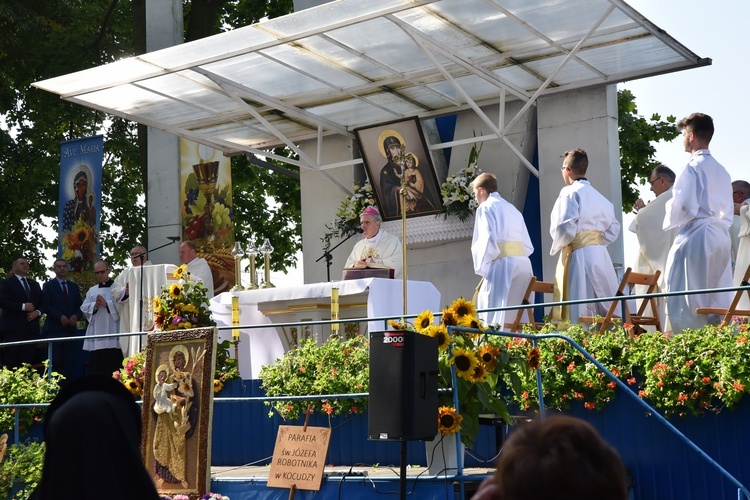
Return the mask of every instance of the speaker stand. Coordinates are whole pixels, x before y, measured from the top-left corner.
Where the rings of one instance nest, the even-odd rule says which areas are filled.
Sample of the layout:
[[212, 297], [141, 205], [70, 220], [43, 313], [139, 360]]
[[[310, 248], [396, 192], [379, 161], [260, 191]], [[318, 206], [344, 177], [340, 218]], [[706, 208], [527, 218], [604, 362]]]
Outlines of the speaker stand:
[[402, 439], [401, 444], [400, 471], [400, 500], [406, 500], [407, 471], [407, 441]]

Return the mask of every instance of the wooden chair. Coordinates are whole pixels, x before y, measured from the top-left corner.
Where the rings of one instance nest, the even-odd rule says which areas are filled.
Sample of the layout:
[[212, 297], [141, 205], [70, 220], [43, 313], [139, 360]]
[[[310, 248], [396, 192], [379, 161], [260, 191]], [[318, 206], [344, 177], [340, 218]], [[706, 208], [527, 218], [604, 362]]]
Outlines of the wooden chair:
[[[505, 323], [504, 328], [509, 331], [516, 332], [521, 331], [523, 326], [522, 320], [524, 313], [528, 314], [529, 324], [533, 326], [538, 332], [545, 323], [543, 322], [536, 322], [533, 316], [534, 308], [527, 308], [523, 309], [518, 309], [513, 323]], [[554, 282], [537, 281], [536, 277], [532, 276], [524, 296], [522, 303], [524, 305], [530, 304], [531, 294], [535, 293], [552, 294], [554, 290]]]
[[[723, 319], [719, 325], [723, 327], [731, 323], [733, 316], [741, 316], [750, 318], [750, 310], [746, 309], [737, 309], [740, 301], [743, 294], [747, 293], [748, 298], [750, 301], [750, 290], [737, 290], [731, 303], [729, 308], [697, 308], [695, 313], [702, 314], [710, 314], [723, 315]], [[748, 266], [741, 283], [741, 286], [748, 286], [750, 279], [750, 266]]]
[[[657, 301], [656, 296], [643, 300], [635, 315], [631, 315], [628, 307], [627, 300], [621, 301], [617, 300], [612, 302], [605, 317], [589, 317], [583, 316], [579, 317], [579, 322], [584, 323], [601, 323], [600, 333], [604, 333], [612, 323], [615, 316], [615, 312], [624, 305], [625, 311], [624, 323], [630, 323], [637, 327], [648, 325], [655, 326], [657, 331], [661, 331], [662, 328], [657, 306]], [[648, 286], [646, 294], [651, 294], [656, 291], [660, 274], [658, 270], [654, 274], [634, 273], [631, 268], [627, 268], [619, 285], [616, 296], [621, 296], [626, 295], [625, 290], [627, 286], [628, 290], [636, 285]], [[653, 316], [646, 316], [645, 312], [650, 303]]]

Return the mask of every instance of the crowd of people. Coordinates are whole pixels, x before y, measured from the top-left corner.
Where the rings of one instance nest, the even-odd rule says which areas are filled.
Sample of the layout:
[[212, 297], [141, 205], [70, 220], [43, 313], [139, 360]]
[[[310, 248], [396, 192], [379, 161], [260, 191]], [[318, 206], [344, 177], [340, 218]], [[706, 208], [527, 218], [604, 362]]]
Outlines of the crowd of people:
[[[10, 273], [0, 284], [0, 343], [71, 337], [76, 340], [51, 342], [51, 361], [53, 370], [65, 376], [66, 381], [88, 374], [110, 376], [121, 367], [125, 355], [130, 355], [127, 339], [124, 343], [114, 334], [144, 331], [139, 322], [133, 319], [132, 307], [137, 300], [130, 301], [130, 282], [135, 268], [151, 265], [145, 247], [137, 244], [130, 252], [131, 266], [113, 280], [109, 264], [102, 259], [94, 263], [93, 270], [97, 284], [82, 292], [79, 285], [69, 279], [70, 264], [64, 259], [56, 259], [53, 265], [55, 277], [42, 284], [28, 276], [30, 262], [23, 256], [13, 261]], [[5, 346], [0, 350], [0, 366], [15, 368], [25, 363], [37, 365], [47, 358], [48, 347], [30, 343], [25, 345]], [[209, 299], [213, 296], [213, 277], [207, 261], [197, 255], [197, 249], [192, 241], [184, 241], [179, 248], [180, 259], [192, 277], [206, 284]]]

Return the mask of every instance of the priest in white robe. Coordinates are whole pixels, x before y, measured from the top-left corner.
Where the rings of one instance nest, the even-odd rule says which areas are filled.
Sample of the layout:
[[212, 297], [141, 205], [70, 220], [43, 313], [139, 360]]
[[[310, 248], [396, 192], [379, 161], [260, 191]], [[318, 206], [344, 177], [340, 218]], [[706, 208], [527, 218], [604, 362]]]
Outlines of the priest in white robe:
[[[646, 205], [639, 197], [634, 207], [637, 211], [637, 215], [629, 227], [630, 231], [636, 233], [639, 244], [639, 253], [633, 268], [636, 273], [651, 274], [660, 271], [657, 292], [666, 292], [666, 263], [669, 251], [677, 232], [676, 228], [667, 231], [663, 230], [666, 202], [672, 198], [672, 189], [676, 176], [674, 172], [663, 164], [652, 170], [649, 180], [651, 190], [657, 197]], [[658, 315], [661, 321], [663, 331], [670, 331], [669, 322], [666, 312], [666, 297], [658, 297], [657, 302]], [[636, 285], [635, 290], [636, 295], [646, 294], [648, 286], [643, 285]], [[645, 315], [654, 315], [649, 303], [645, 311]], [[655, 327], [646, 325], [645, 330], [653, 332]], [[637, 307], [640, 308], [642, 300], [637, 300]]]
[[[120, 332], [127, 333], [149, 331], [154, 328], [152, 299], [161, 293], [162, 287], [168, 283], [168, 277], [177, 267], [171, 264], [152, 265], [147, 256], [145, 247], [138, 245], [130, 251], [131, 267], [123, 271], [114, 281], [112, 288], [112, 293], [120, 318]], [[131, 356], [140, 350], [141, 346], [146, 340], [146, 335], [121, 336], [121, 346], [125, 356]]]
[[[750, 264], [750, 199], [746, 199], [739, 208], [739, 214], [740, 224], [738, 236], [739, 242], [736, 262], [733, 279], [733, 286], [740, 286]], [[745, 291], [738, 305], [739, 309], [750, 310], [750, 299]]]
[[207, 299], [210, 300], [214, 295], [214, 288], [213, 275], [209, 265], [205, 259], [197, 256], [197, 249], [195, 245], [192, 241], [183, 241], [179, 248], [180, 261], [187, 265], [187, 271], [192, 278], [202, 282], [207, 290]]
[[[493, 174], [482, 173], [472, 182], [471, 186], [478, 205], [476, 211], [471, 250], [475, 273], [483, 278], [476, 297], [476, 308], [481, 309], [521, 305], [533, 272], [529, 257], [534, 251], [523, 216], [512, 204], [503, 199], [497, 191], [497, 179]], [[508, 311], [489, 311], [480, 313], [480, 318], [488, 324], [504, 329]], [[515, 311], [510, 311], [511, 315], [515, 316]]]
[[[667, 287], [670, 292], [730, 287], [732, 283], [729, 228], [732, 222], [733, 211], [731, 178], [722, 165], [714, 159], [708, 148], [714, 129], [711, 117], [701, 113], [694, 113], [678, 122], [678, 127], [682, 130], [684, 150], [692, 154], [688, 163], [678, 174], [673, 189], [673, 198], [667, 202], [664, 230], [678, 228], [678, 233], [670, 250], [667, 262]], [[667, 300], [667, 310], [674, 334], [679, 334], [685, 328], [696, 329], [721, 320], [717, 317], [697, 314], [695, 309], [703, 307], [727, 308], [731, 301], [731, 293], [714, 293], [670, 296]]]
[[[610, 297], [615, 295], [619, 284], [611, 258], [606, 247], [617, 239], [621, 226], [615, 215], [613, 204], [596, 190], [585, 177], [588, 165], [587, 153], [581, 148], [565, 152], [561, 172], [566, 186], [562, 188], [551, 213], [550, 233], [553, 240], [550, 255], [561, 254], [555, 278], [555, 301]], [[606, 315], [610, 302], [600, 302], [553, 308], [553, 320], [576, 322], [580, 316]], [[570, 261], [566, 270], [565, 261], [569, 253]]]
[[378, 264], [394, 269], [394, 278], [400, 278], [402, 274], [402, 248], [399, 238], [381, 230], [382, 219], [378, 211], [372, 207], [367, 207], [360, 216], [360, 225], [362, 229], [364, 238], [356, 243], [345, 264], [345, 268], [360, 267], [365, 267], [369, 264]]
[[123, 355], [118, 337], [96, 338], [102, 335], [119, 333], [119, 315], [111, 291], [113, 282], [110, 278], [110, 270], [108, 264], [104, 261], [98, 261], [94, 266], [94, 273], [99, 283], [88, 290], [81, 306], [81, 310], [88, 321], [88, 325], [82, 350], [89, 351], [89, 375], [95, 375], [112, 376], [113, 372], [122, 367]]

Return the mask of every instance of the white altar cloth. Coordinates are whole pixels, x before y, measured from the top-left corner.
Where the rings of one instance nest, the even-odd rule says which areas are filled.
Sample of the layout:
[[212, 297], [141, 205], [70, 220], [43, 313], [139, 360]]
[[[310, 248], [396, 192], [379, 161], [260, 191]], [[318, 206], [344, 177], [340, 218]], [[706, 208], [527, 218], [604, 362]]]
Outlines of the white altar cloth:
[[[403, 312], [403, 282], [399, 280], [376, 278], [326, 282], [287, 287], [252, 290], [237, 292], [240, 306], [240, 325], [270, 325], [266, 328], [240, 329], [239, 359], [240, 369], [242, 379], [257, 379], [262, 365], [270, 365], [283, 356], [285, 347], [271, 319], [259, 310], [258, 304], [271, 302], [304, 299], [330, 298], [332, 288], [338, 287], [340, 302], [348, 295], [366, 294], [367, 317], [400, 316]], [[407, 314], [415, 315], [427, 309], [437, 313], [442, 310], [440, 304], [440, 293], [432, 283], [417, 281], [407, 281]], [[211, 309], [214, 321], [220, 326], [232, 326], [231, 307], [232, 292], [225, 292], [211, 299]], [[387, 329], [382, 321], [369, 321], [367, 331], [379, 331]], [[219, 341], [232, 339], [232, 330], [221, 330], [219, 334]]]

